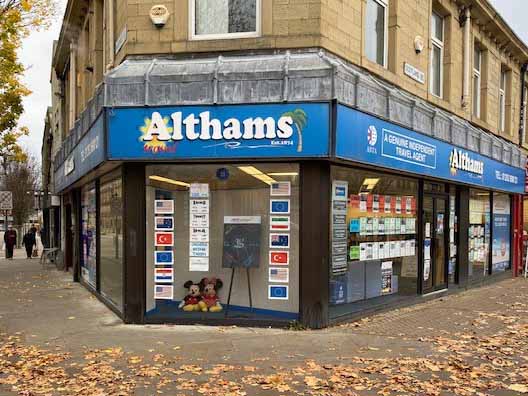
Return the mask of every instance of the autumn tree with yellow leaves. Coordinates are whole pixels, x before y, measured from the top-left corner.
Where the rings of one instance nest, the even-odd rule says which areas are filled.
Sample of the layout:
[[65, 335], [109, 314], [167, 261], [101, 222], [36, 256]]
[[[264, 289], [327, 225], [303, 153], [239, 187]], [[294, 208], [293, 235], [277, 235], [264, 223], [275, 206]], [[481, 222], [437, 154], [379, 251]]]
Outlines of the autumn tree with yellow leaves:
[[22, 78], [25, 71], [24, 67], [18, 58], [17, 52], [21, 45], [22, 41], [31, 31], [47, 28], [55, 14], [56, 6], [54, 0], [0, 0], [0, 153], [1, 165], [5, 174], [10, 163], [17, 162], [23, 162], [27, 160], [27, 156], [19, 145], [19, 138], [29, 134], [28, 128], [18, 126], [18, 121], [24, 110], [23, 105], [23, 98], [32, 92], [22, 83]]

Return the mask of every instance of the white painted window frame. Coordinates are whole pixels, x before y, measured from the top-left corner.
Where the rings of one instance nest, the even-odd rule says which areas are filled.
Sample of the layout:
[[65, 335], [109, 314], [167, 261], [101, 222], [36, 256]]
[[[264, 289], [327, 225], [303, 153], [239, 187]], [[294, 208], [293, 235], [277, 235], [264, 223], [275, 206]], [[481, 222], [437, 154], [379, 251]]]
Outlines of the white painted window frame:
[[[431, 15], [431, 44], [430, 65], [430, 76], [433, 77], [433, 71], [434, 65], [433, 61], [434, 57], [434, 47], [440, 48], [440, 71], [439, 75], [440, 81], [440, 95], [434, 94], [434, 81], [432, 77], [430, 80], [430, 93], [434, 96], [442, 99], [444, 94], [443, 89], [444, 68], [443, 64], [444, 60], [444, 53], [445, 31], [445, 18], [439, 14], [433, 11], [433, 15]], [[442, 41], [437, 38], [433, 36], [433, 16], [435, 15], [442, 19]]]
[[499, 86], [499, 128], [501, 132], [505, 132], [506, 128], [506, 90], [507, 76], [507, 72], [501, 67]]
[[195, 34], [196, 28], [195, 19], [196, 3], [195, 5], [196, 0], [189, 0], [189, 34], [190, 40], [197, 41], [209, 40], [232, 39], [252, 38], [256, 38], [261, 36], [262, 22], [262, 0], [256, 0], [256, 31], [254, 32], [224, 33], [226, 34]]
[[[473, 101], [476, 101], [476, 114], [473, 108], [473, 115], [480, 119], [481, 115], [481, 86], [482, 88], [481, 79], [482, 57], [482, 49], [478, 48], [479, 55], [478, 64], [478, 70], [476, 67], [476, 59], [473, 59], [473, 78], [478, 81], [478, 87], [477, 92], [474, 93]], [[475, 48], [473, 52], [475, 55]]]
[[[388, 66], [388, 28], [389, 20], [388, 22], [389, 14], [389, 7], [388, 0], [367, 0], [369, 1], [373, 1], [383, 7], [384, 11], [384, 29], [383, 58], [383, 62], [382, 67], [387, 68]], [[369, 59], [369, 61], [379, 64], [374, 60]], [[367, 32], [363, 33], [366, 34]], [[366, 39], [365, 44], [366, 46]]]

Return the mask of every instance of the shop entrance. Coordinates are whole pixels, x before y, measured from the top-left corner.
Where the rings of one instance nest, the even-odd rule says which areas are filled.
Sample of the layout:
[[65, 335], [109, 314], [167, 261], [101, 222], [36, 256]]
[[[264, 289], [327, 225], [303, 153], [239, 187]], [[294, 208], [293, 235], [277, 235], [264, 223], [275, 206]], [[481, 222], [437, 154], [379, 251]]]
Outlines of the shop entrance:
[[433, 195], [425, 194], [423, 202], [423, 227], [424, 233], [423, 250], [422, 293], [429, 293], [447, 288], [448, 260], [447, 252], [448, 242], [448, 200], [447, 196], [441, 195]]

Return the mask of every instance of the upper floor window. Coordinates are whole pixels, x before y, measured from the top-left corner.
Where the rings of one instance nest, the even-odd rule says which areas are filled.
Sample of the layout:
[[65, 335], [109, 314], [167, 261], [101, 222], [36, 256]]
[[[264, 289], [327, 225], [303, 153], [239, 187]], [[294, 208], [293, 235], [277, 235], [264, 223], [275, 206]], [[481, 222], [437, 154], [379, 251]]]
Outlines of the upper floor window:
[[482, 117], [481, 116], [481, 79], [482, 57], [482, 52], [476, 43], [474, 48], [473, 69], [473, 115], [478, 118]]
[[388, 7], [387, 0], [367, 0], [365, 31], [365, 53], [367, 58], [372, 61], [377, 63], [383, 67], [387, 67], [388, 17]]
[[430, 78], [430, 92], [437, 97], [443, 97], [443, 68], [444, 46], [444, 18], [433, 11], [431, 19], [431, 63]]
[[499, 88], [499, 126], [500, 132], [505, 132], [506, 128], [506, 95], [507, 71], [503, 68], [501, 68]]
[[191, 39], [225, 39], [255, 37], [260, 36], [261, 0], [190, 0], [191, 34]]

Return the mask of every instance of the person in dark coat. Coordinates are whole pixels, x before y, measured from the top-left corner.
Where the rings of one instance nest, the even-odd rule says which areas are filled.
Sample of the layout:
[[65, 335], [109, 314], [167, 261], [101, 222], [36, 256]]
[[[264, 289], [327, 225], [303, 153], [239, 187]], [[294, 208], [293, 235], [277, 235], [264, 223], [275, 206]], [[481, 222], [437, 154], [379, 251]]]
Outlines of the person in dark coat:
[[16, 232], [11, 225], [9, 225], [7, 230], [4, 235], [4, 241], [6, 252], [6, 258], [9, 259], [13, 259], [13, 254], [14, 248], [17, 242], [17, 234]]
[[36, 238], [35, 233], [31, 232], [31, 230], [25, 234], [23, 238], [23, 243], [25, 247], [28, 260], [32, 258], [33, 247], [36, 245]]

